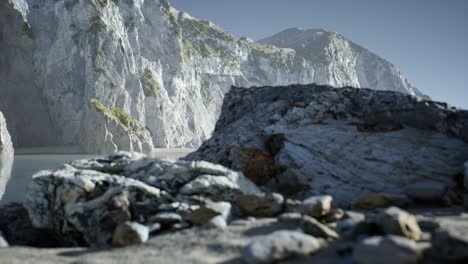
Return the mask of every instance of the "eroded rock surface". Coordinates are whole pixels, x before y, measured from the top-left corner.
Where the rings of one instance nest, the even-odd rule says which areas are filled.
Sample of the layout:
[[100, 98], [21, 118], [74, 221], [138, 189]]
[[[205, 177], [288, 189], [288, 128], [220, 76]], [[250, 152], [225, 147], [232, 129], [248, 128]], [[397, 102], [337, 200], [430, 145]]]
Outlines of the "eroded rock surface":
[[265, 175], [259, 175], [262, 171], [257, 171], [256, 179], [268, 178], [264, 186], [270, 190], [302, 198], [312, 195], [328, 194], [333, 196], [336, 204], [344, 207], [354, 205], [363, 196], [384, 194], [388, 197], [403, 197], [392, 202], [386, 199], [384, 203], [374, 207], [386, 207], [410, 199], [406, 197], [403, 186], [429, 180], [456, 192], [459, 184], [456, 179], [463, 171], [463, 165], [468, 155], [468, 112], [435, 102], [422, 100], [402, 93], [349, 88], [335, 89], [327, 86], [311, 85], [297, 85], [284, 87], [232, 88], [226, 97], [222, 113], [213, 136], [187, 158], [194, 160], [205, 160], [230, 167], [243, 168], [238, 159], [234, 160], [229, 154], [232, 148], [238, 153], [241, 149], [269, 154], [273, 161], [270, 165], [277, 170], [268, 170]]
[[[122, 152], [111, 156], [87, 160], [74, 161], [54, 171], [42, 171], [33, 176], [33, 180], [29, 186], [25, 204], [32, 222], [36, 228], [45, 228], [53, 230], [68, 240], [70, 244], [101, 246], [113, 244], [118, 245], [132, 244], [146, 239], [142, 239], [140, 224], [150, 226], [159, 221], [162, 227], [179, 229], [188, 226], [181, 224], [177, 216], [162, 218], [161, 212], [179, 214], [193, 224], [202, 224], [219, 215], [229, 219], [231, 204], [237, 195], [243, 195], [260, 193], [259, 189], [242, 175], [218, 165], [205, 162], [178, 161], [174, 162], [156, 160], [147, 158], [142, 155]], [[124, 238], [129, 238], [128, 244]]]

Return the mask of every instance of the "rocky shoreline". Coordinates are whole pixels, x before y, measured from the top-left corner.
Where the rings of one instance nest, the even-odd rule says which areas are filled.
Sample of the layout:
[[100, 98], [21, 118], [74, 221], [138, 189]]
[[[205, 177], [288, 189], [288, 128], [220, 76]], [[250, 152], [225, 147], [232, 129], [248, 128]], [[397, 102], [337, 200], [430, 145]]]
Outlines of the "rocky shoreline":
[[[54, 170], [41, 171], [34, 175], [23, 204], [11, 204], [0, 208], [0, 245], [9, 247], [0, 249], [1, 259], [9, 263], [262, 263], [462, 263], [468, 260], [468, 198], [468, 112], [437, 103], [398, 93], [349, 88], [337, 89], [326, 86], [306, 85], [283, 87], [234, 88], [226, 95], [222, 113], [213, 137], [186, 158], [173, 162], [150, 158], [142, 154], [123, 152], [91, 159], [74, 161]], [[52, 248], [39, 250], [31, 247]]]

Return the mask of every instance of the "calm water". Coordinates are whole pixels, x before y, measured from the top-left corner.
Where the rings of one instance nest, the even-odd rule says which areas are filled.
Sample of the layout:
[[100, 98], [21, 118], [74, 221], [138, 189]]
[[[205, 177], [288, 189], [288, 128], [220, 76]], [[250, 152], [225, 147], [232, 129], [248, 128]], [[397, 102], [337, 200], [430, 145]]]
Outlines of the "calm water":
[[[74, 154], [70, 155], [44, 154], [34, 154], [32, 155], [15, 155], [12, 172], [10, 177], [6, 184], [6, 186], [4, 194], [0, 201], [0, 205], [1, 205], [15, 201], [22, 201], [25, 195], [27, 186], [31, 179], [32, 175], [38, 171], [46, 169], [52, 169], [74, 160], [92, 158], [98, 155], [78, 155]], [[174, 150], [170, 149], [168, 150], [158, 150], [154, 155], [155, 158], [175, 160], [186, 155], [192, 151], [190, 150]], [[0, 186], [3, 180], [5, 180], [7, 175], [0, 175]], [[5, 162], [3, 166], [8, 166], [9, 165]], [[0, 198], [1, 196], [1, 186], [0, 187]]]

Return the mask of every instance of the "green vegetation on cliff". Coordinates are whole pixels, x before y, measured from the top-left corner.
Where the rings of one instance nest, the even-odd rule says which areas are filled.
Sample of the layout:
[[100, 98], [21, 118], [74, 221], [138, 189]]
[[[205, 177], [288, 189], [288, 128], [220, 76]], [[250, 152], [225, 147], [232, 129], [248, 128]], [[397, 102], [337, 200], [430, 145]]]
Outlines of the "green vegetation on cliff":
[[95, 98], [89, 100], [90, 104], [94, 106], [97, 111], [101, 112], [108, 118], [113, 120], [120, 126], [126, 130], [133, 132], [137, 132], [145, 129], [138, 120], [133, 118], [123, 109], [119, 107], [109, 107], [105, 106], [102, 102]]
[[159, 98], [160, 90], [159, 84], [158, 83], [154, 78], [151, 71], [147, 68], [146, 68], [142, 77], [141, 76], [141, 80], [143, 87], [144, 93], [146, 97], [152, 97]]

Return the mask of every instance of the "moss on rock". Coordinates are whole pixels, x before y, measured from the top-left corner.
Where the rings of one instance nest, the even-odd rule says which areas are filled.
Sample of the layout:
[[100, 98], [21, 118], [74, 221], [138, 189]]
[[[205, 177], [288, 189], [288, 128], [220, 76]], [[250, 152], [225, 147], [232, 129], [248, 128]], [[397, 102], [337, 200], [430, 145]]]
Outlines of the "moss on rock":
[[126, 130], [135, 133], [139, 131], [146, 130], [139, 121], [130, 116], [125, 110], [119, 107], [109, 107], [105, 106], [102, 102], [95, 98], [89, 100], [90, 104], [94, 106], [97, 111], [101, 112], [108, 118], [113, 120], [120, 126]]
[[154, 78], [150, 69], [146, 68], [145, 68], [143, 76], [142, 75], [141, 80], [143, 87], [144, 93], [146, 97], [152, 97], [159, 98], [160, 94], [160, 88], [159, 84]]

